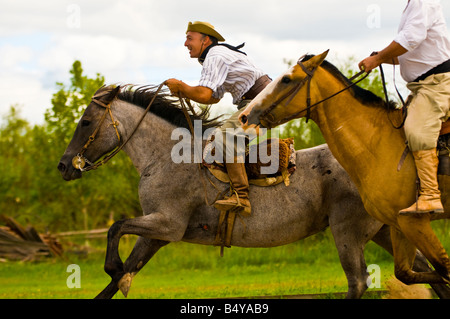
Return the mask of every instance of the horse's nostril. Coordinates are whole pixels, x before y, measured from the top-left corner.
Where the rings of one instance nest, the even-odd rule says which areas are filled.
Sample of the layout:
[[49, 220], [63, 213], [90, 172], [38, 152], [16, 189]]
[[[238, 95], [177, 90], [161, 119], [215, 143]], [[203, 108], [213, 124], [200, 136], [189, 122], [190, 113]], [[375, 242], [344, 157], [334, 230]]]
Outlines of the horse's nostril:
[[242, 115], [240, 119], [240, 120], [242, 124], [246, 124], [248, 121], [248, 119], [246, 115]]
[[64, 172], [66, 169], [66, 167], [64, 163], [60, 162], [57, 167], [60, 172]]

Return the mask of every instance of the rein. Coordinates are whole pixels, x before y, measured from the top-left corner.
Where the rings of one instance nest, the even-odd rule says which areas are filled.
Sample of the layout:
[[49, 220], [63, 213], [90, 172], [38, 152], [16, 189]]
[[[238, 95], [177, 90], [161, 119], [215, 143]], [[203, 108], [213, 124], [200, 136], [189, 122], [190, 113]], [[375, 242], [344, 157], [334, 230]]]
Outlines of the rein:
[[[397, 126], [394, 124], [388, 114], [388, 118], [391, 124], [394, 129], [401, 129], [404, 125], [406, 120], [407, 114], [407, 109], [406, 104], [404, 100], [397, 87], [395, 80], [395, 64], [393, 60], [393, 79], [394, 87], [399, 98], [402, 104], [402, 108], [403, 118], [401, 124]], [[382, 84], [385, 97], [386, 106], [389, 107], [389, 100], [384, 73], [384, 71], [382, 65], [380, 65], [379, 68], [382, 81]], [[372, 53], [373, 54], [377, 52]]]
[[[403, 118], [401, 124], [397, 126], [394, 124], [389, 116], [389, 113], [387, 113], [388, 119], [394, 129], [400, 129], [404, 126], [408, 112], [407, 106], [404, 100], [397, 87], [395, 80], [395, 60], [392, 61], [393, 67], [393, 80], [395, 89], [398, 96], [402, 104], [402, 110]], [[384, 94], [387, 107], [389, 107], [389, 101], [384, 72], [382, 65], [380, 64], [379, 68], [381, 76]], [[403, 152], [399, 162], [397, 166], [397, 171], [400, 171], [409, 152], [409, 148], [407, 140], [405, 141], [406, 146]], [[417, 187], [416, 198], [417, 202], [418, 192], [419, 188]], [[370, 56], [378, 54], [377, 52], [373, 52]], [[416, 184], [418, 181], [416, 179]]]
[[[268, 117], [270, 121], [274, 122], [274, 116], [270, 112], [285, 99], [289, 98], [285, 104], [286, 107], [292, 100], [304, 85], [307, 82], [307, 96], [306, 101], [307, 107], [281, 120], [281, 122], [287, 122], [296, 118], [301, 112], [307, 111], [306, 120], [307, 123], [310, 118], [310, 113], [312, 108], [332, 98], [356, 85], [365, 79], [371, 72], [366, 73], [363, 77], [330, 96], [311, 105], [310, 90], [311, 81], [314, 74], [317, 69], [317, 67], [309, 71], [301, 61], [302, 56], [297, 63], [307, 75], [300, 83], [287, 93], [277, 100], [267, 109], [261, 114], [260, 118]], [[395, 64], [393, 60], [394, 70], [394, 85], [397, 93], [402, 104], [402, 108], [403, 118], [401, 123], [398, 127], [394, 124], [389, 116], [389, 111], [387, 114], [389, 120], [394, 129], [401, 129], [404, 125], [407, 115], [407, 107], [395, 83]], [[389, 108], [389, 101], [383, 67], [380, 65], [379, 67], [382, 80], [386, 106]], [[409, 148], [407, 144], [403, 153], [397, 166], [397, 170], [399, 172], [409, 152]], [[349, 79], [351, 82], [361, 76], [366, 71], [362, 70]], [[379, 54], [377, 52], [373, 52], [371, 55]]]
[[[306, 118], [306, 122], [308, 122], [310, 118], [310, 113], [312, 108], [334, 97], [356, 85], [365, 79], [370, 73], [367, 73], [361, 78], [355, 82], [347, 86], [343, 89], [335, 93], [328, 97], [323, 99], [318, 102], [311, 104], [310, 90], [312, 77], [317, 69], [317, 67], [312, 69], [311, 71], [301, 62], [302, 56], [297, 63], [307, 75], [300, 83], [287, 93], [277, 100], [267, 109], [261, 114], [261, 117], [268, 117], [274, 119], [273, 115], [269, 113], [285, 99], [289, 98], [285, 104], [286, 107], [297, 94], [304, 85], [307, 84], [307, 96], [306, 101], [307, 107], [283, 119], [282, 122], [286, 122], [295, 119], [301, 113], [305, 111], [307, 112]], [[361, 71], [348, 80], [352, 81], [359, 77], [366, 72]]]
[[[121, 142], [121, 138], [117, 128], [119, 124], [116, 120], [115, 122], [111, 109], [111, 105], [115, 98], [110, 103], [106, 104], [97, 99], [99, 98], [109, 93], [110, 92], [103, 92], [99, 94], [92, 97], [92, 101], [98, 105], [105, 108], [105, 111], [101, 118], [99, 123], [94, 131], [82, 149], [72, 160], [72, 164], [74, 168], [78, 169], [83, 172], [92, 170], [96, 169], [106, 163], [120, 151], [128, 142], [132, 138], [134, 134], [137, 130], [154, 102], [158, 94], [163, 86], [163, 84], [160, 84], [153, 97], [149, 104], [142, 115], [133, 131], [129, 136], [122, 144], [115, 148], [112, 152], [107, 155], [101, 160], [95, 163], [93, 163], [86, 158], [84, 154], [90, 145], [94, 140], [106, 118], [107, 114], [109, 114], [112, 122], [109, 124], [114, 127], [119, 143]], [[84, 168], [86, 163], [90, 164], [88, 167]]]

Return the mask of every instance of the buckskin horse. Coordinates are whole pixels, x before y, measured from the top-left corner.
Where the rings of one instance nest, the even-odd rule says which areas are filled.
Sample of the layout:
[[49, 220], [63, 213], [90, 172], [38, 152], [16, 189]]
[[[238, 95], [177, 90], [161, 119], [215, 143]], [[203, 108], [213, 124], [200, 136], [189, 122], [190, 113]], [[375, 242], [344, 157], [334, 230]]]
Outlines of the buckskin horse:
[[[188, 128], [188, 122], [178, 102], [152, 87], [131, 88], [110, 86], [100, 88], [95, 94], [80, 120], [70, 143], [61, 159], [58, 168], [65, 180], [73, 180], [82, 177], [82, 172], [103, 164], [105, 160], [99, 160], [120, 145], [132, 161], [140, 176], [139, 197], [144, 216], [115, 222], [109, 230], [106, 257], [104, 269], [113, 279], [96, 298], [110, 298], [120, 289], [126, 296], [133, 277], [154, 255], [162, 247], [171, 242], [182, 241], [196, 244], [213, 245], [218, 227], [219, 212], [205, 202], [205, 190], [208, 202], [212, 202], [217, 192], [213, 186], [199, 178], [198, 163], [174, 163], [171, 158], [171, 150], [177, 141], [171, 139], [172, 131], [179, 127]], [[329, 226], [334, 237], [340, 260], [348, 281], [348, 298], [359, 298], [367, 288], [368, 275], [363, 253], [366, 244], [370, 239], [392, 253], [388, 227], [372, 218], [365, 212], [359, 194], [346, 173], [330, 153], [327, 145], [297, 152], [297, 170], [290, 178], [290, 186], [282, 184], [270, 187], [251, 186], [252, 215], [236, 223], [233, 231], [231, 245], [245, 247], [271, 247], [291, 243], [320, 232]], [[131, 254], [123, 264], [118, 252], [119, 240], [125, 233], [139, 236]], [[214, 121], [206, 121], [205, 114], [191, 115], [192, 120], [198, 119], [203, 121], [204, 129], [216, 125]], [[430, 270], [424, 258], [419, 253], [417, 267], [423, 271]], [[436, 285], [435, 289], [442, 298], [450, 296], [442, 285]], [[214, 179], [209, 171], [204, 170], [209, 179]], [[216, 183], [226, 189], [229, 185]]]
[[[431, 227], [430, 220], [437, 218], [448, 218], [450, 210], [447, 191], [449, 181], [448, 177], [440, 176], [440, 185], [445, 212], [443, 216], [428, 214], [418, 216], [398, 215], [399, 210], [409, 206], [415, 202], [416, 186], [416, 172], [413, 159], [409, 152], [405, 159], [405, 136], [403, 130], [394, 127], [402, 122], [402, 111], [394, 108], [371, 92], [354, 85], [334, 66], [325, 60], [328, 50], [320, 55], [301, 58], [295, 65], [269, 85], [241, 114], [241, 122], [245, 128], [260, 124], [264, 127], [271, 128], [295, 118], [305, 117], [310, 118], [318, 125], [333, 155], [348, 173], [358, 189], [367, 212], [381, 222], [390, 226], [394, 254], [395, 276], [404, 283], [450, 283], [450, 263], [447, 253]], [[411, 269], [417, 247], [433, 266], [435, 271], [426, 273], [416, 272]]]

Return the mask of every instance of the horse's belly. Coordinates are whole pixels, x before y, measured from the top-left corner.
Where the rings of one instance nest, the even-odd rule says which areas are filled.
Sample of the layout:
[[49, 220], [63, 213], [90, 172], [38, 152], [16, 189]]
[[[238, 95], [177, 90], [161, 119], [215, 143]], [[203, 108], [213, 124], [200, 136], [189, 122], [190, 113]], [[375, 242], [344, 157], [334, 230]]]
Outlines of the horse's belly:
[[[280, 212], [274, 212], [270, 217], [262, 218], [252, 220], [243, 218], [240, 221], [239, 216], [236, 220], [231, 243], [235, 246], [246, 247], [274, 247], [292, 243], [310, 236], [324, 230], [328, 225], [328, 220], [313, 220], [299, 214], [284, 214]], [[300, 217], [305, 217], [302, 221]]]

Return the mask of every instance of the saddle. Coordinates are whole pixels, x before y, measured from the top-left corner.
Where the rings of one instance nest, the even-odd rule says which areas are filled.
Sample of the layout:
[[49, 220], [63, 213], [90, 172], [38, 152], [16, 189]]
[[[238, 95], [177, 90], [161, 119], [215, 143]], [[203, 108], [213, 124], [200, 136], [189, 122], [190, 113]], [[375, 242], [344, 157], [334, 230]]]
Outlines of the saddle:
[[[247, 145], [246, 154], [245, 165], [248, 178], [250, 184], [261, 186], [273, 186], [284, 182], [285, 186], [289, 186], [289, 177], [296, 171], [296, 155], [294, 147], [294, 138], [283, 139], [271, 138], [256, 144]], [[231, 247], [231, 239], [235, 221], [237, 214], [234, 210], [228, 211], [221, 211], [219, 217], [219, 222], [214, 245], [221, 247], [220, 254], [223, 258], [224, 247]], [[231, 183], [224, 164], [213, 160], [215, 153], [215, 143], [212, 135], [208, 138], [203, 155], [203, 165], [219, 180], [226, 183]], [[261, 174], [261, 168], [272, 165], [266, 161], [266, 156], [270, 156], [270, 159], [278, 164], [278, 168], [275, 174]], [[250, 154], [257, 154], [256, 161], [250, 159]], [[260, 149], [264, 149], [264, 154], [260, 154]], [[273, 149], [277, 151], [272, 154]]]
[[450, 120], [443, 123], [437, 145], [438, 157], [439, 161], [438, 170], [438, 175], [450, 175]]
[[[273, 186], [284, 182], [285, 186], [289, 186], [289, 177], [296, 171], [296, 155], [294, 147], [294, 138], [283, 139], [271, 138], [258, 143], [260, 144], [247, 145], [245, 164], [247, 175], [249, 180], [249, 184], [260, 186]], [[203, 156], [203, 165], [208, 168], [212, 175], [222, 182], [229, 183], [230, 181], [224, 164], [213, 160], [212, 159], [215, 153], [214, 140], [208, 139]], [[267, 167], [272, 164], [267, 162], [267, 157], [263, 155], [258, 151], [264, 149], [266, 155], [271, 157], [276, 162], [278, 162], [278, 168], [275, 174], [262, 174], [261, 172], [263, 167]], [[276, 142], [278, 149], [277, 153], [272, 154], [272, 150]], [[256, 161], [250, 159], [250, 154], [257, 154]]]

